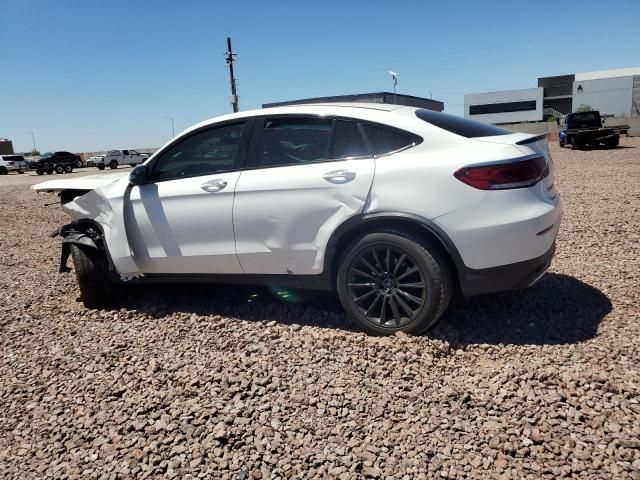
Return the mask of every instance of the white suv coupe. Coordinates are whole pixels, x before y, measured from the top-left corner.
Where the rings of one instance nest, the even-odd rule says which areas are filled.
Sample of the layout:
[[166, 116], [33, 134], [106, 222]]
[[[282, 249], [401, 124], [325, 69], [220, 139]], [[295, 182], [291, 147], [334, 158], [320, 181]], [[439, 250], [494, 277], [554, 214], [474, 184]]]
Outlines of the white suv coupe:
[[111, 301], [113, 282], [205, 282], [256, 284], [337, 291], [347, 314], [369, 333], [390, 334], [399, 331], [417, 334], [431, 326], [444, 312], [455, 289], [468, 296], [531, 286], [544, 274], [552, 258], [563, 211], [553, 182], [553, 167], [545, 136], [517, 133], [447, 114], [404, 106], [371, 104], [316, 104], [272, 108], [222, 116], [198, 124], [178, 135], [133, 172], [45, 182], [33, 187], [37, 191], [59, 191], [63, 208], [74, 220], [53, 233], [63, 237], [60, 271], [66, 271], [67, 258], [71, 253], [84, 305], [97, 308]]

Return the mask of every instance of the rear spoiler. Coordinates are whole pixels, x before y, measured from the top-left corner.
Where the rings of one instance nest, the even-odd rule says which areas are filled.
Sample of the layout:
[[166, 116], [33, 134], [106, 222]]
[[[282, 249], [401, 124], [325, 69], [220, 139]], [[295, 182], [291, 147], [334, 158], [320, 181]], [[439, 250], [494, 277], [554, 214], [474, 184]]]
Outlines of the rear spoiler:
[[544, 134], [535, 135], [531, 137], [515, 142], [516, 145], [523, 145], [536, 142], [537, 141], [545, 138], [548, 137], [548, 133], [542, 133]]

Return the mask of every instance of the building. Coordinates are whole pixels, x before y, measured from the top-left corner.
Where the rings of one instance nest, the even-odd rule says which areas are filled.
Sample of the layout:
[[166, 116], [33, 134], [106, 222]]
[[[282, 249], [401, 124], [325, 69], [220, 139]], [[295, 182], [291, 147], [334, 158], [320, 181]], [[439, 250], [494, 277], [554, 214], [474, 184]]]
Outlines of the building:
[[12, 142], [11, 140], [3, 138], [0, 138], [0, 155], [3, 154], [13, 154], [14, 152]]
[[303, 99], [262, 104], [262, 108], [300, 104], [319, 103], [353, 102], [360, 103], [370, 103], [395, 104], [423, 108], [441, 112], [444, 108], [444, 103], [440, 101], [415, 96], [385, 92], [321, 97]]
[[551, 116], [557, 117], [575, 111], [583, 104], [608, 115], [619, 117], [640, 116], [640, 67], [579, 73], [538, 78], [538, 88], [468, 94], [464, 96], [465, 117], [495, 124], [544, 121]]

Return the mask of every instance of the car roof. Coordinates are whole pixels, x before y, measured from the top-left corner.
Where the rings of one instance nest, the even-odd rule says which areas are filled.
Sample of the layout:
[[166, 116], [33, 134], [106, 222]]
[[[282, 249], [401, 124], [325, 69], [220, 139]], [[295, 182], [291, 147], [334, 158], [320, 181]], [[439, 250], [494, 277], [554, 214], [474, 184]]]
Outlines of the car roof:
[[413, 116], [418, 107], [375, 103], [345, 102], [335, 103], [317, 103], [299, 104], [264, 108], [251, 110], [218, 116], [205, 120], [187, 129], [179, 134], [179, 136], [190, 131], [198, 129], [212, 124], [259, 116], [294, 114], [333, 115], [341, 115], [361, 119], [375, 118], [379, 120], [387, 114], [400, 114]]

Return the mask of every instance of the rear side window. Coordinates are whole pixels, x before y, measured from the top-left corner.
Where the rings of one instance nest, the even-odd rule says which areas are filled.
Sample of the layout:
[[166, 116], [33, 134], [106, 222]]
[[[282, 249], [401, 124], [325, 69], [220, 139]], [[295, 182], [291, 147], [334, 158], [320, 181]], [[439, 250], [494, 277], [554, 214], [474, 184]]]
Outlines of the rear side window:
[[512, 131], [491, 125], [457, 116], [425, 109], [419, 109], [415, 112], [417, 117], [426, 122], [455, 134], [468, 138], [494, 136], [512, 134]]
[[332, 120], [319, 118], [271, 118], [264, 121], [258, 157], [258, 167], [271, 167], [289, 165], [294, 165], [324, 161], [328, 160]]
[[375, 156], [379, 156], [384, 155], [416, 145], [422, 140], [415, 135], [394, 129], [381, 126], [376, 126], [368, 124], [363, 124], [364, 131]]
[[349, 121], [335, 120], [335, 132], [332, 150], [331, 159], [339, 159], [359, 157], [366, 157], [370, 155], [357, 123]]

